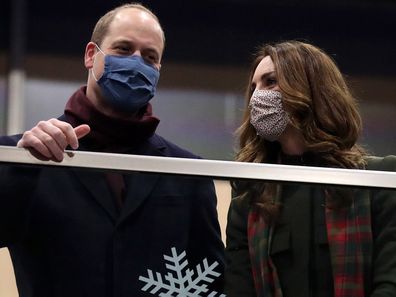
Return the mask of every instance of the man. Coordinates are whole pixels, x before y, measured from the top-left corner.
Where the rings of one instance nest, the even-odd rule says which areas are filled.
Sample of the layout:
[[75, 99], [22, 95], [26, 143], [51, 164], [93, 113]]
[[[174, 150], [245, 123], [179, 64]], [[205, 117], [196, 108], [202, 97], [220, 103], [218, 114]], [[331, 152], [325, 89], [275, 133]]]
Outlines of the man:
[[[151, 296], [148, 269], [163, 276], [153, 294], [180, 292], [182, 285], [170, 282], [164, 256], [181, 256], [185, 252], [191, 271], [206, 258], [209, 264], [218, 263], [214, 274], [224, 272], [223, 250], [216, 210], [216, 200], [213, 183], [209, 180], [160, 175], [106, 173], [60, 168], [20, 168], [4, 165], [1, 169], [0, 206], [0, 247], [8, 247], [13, 261], [20, 297], [119, 296]], [[85, 51], [84, 63], [89, 73], [87, 85], [76, 91], [67, 102], [64, 115], [59, 118], [41, 122], [22, 135], [0, 137], [0, 145], [14, 145], [27, 148], [40, 159], [62, 161], [65, 148], [94, 151], [160, 156], [198, 158], [155, 134], [159, 120], [152, 115], [150, 100], [154, 95], [159, 76], [164, 45], [164, 34], [156, 16], [141, 4], [127, 4], [110, 11], [98, 21]], [[201, 296], [221, 291], [222, 275], [216, 279], [212, 276], [213, 283], [201, 281], [199, 289], [191, 289], [186, 296]], [[184, 275], [188, 273], [185, 266], [180, 273]]]

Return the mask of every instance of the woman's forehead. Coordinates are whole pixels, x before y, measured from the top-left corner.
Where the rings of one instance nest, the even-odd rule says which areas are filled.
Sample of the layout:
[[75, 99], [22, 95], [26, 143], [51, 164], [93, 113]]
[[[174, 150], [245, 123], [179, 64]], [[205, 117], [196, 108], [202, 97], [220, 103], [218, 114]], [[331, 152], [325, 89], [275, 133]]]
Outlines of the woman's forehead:
[[275, 72], [275, 67], [273, 62], [270, 56], [265, 56], [260, 62], [257, 66], [254, 73], [253, 78], [256, 79], [268, 73]]

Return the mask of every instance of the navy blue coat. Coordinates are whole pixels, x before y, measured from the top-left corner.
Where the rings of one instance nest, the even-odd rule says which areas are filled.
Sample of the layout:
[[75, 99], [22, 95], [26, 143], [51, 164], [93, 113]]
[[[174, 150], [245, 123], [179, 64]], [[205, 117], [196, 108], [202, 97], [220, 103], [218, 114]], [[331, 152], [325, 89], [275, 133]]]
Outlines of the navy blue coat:
[[[170, 255], [173, 246], [180, 255], [184, 250], [192, 271], [206, 258], [211, 265], [215, 261], [220, 264], [214, 269], [222, 275], [212, 284], [200, 282], [210, 288], [205, 296], [214, 291], [221, 291], [224, 266], [223, 249], [217, 217], [215, 192], [213, 182], [208, 179], [156, 174], [130, 173], [124, 176], [127, 188], [126, 200], [121, 212], [117, 211], [103, 172], [72, 168], [15, 166], [0, 164], [0, 247], [9, 247], [14, 266], [20, 297], [109, 297], [159, 296], [160, 290], [154, 295], [140, 290], [147, 284], [138, 277], [148, 277], [147, 269], [161, 274], [166, 284], [165, 275], [171, 272], [165, 265], [164, 255]], [[198, 158], [155, 134], [138, 148], [137, 154], [159, 156], [193, 158]], [[15, 145], [20, 136], [10, 137], [0, 137], [0, 145]]]

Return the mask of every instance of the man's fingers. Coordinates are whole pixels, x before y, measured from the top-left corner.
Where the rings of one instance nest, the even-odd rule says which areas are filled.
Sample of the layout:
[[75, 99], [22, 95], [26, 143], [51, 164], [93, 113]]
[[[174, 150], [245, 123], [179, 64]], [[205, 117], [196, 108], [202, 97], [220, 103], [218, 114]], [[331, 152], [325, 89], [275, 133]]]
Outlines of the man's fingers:
[[[63, 149], [64, 150], [68, 144], [69, 145], [74, 149], [78, 149], [78, 139], [76, 134], [73, 128], [69, 123], [55, 119], [50, 119], [48, 122], [53, 126], [59, 129], [58, 132], [62, 135], [55, 134], [51, 134], [56, 140], [61, 142], [60, 145], [62, 145]], [[65, 143], [62, 142], [62, 137], [64, 137], [64, 139]]]
[[36, 158], [43, 161], [47, 161], [51, 160], [57, 162], [59, 162], [63, 160], [58, 160], [53, 157], [49, 158], [44, 156], [34, 149], [30, 148], [27, 148], [28, 151]]
[[18, 141], [17, 146], [17, 147], [30, 149], [28, 150], [31, 152], [36, 150], [37, 154], [32, 153], [36, 158], [38, 154], [42, 156], [39, 160], [49, 160], [53, 158], [53, 154], [52, 154], [44, 143], [34, 135], [33, 135], [31, 131], [28, 131], [23, 134], [22, 138]]
[[[56, 119], [51, 119], [47, 121], [41, 121], [34, 127], [30, 130], [25, 132], [17, 145], [18, 147], [22, 147], [30, 149], [30, 151], [35, 150], [40, 155], [51, 160], [62, 161], [65, 148], [70, 144], [74, 148], [78, 147], [78, 140], [73, 128], [69, 123], [63, 122]], [[44, 159], [39, 157], [38, 157], [40, 159]]]
[[90, 128], [88, 125], [84, 124], [73, 128], [69, 123], [57, 120], [58, 119], [51, 119], [50, 121], [52, 125], [56, 127], [62, 131], [62, 136], [65, 136], [66, 145], [62, 142], [62, 138], [54, 133], [58, 132], [54, 130], [50, 133], [58, 142], [58, 140], [60, 141], [60, 145], [64, 145], [63, 148], [66, 148], [67, 145], [70, 145], [73, 149], [77, 149], [79, 145], [78, 139], [79, 139], [85, 136], [90, 132]]
[[[54, 159], [58, 161], [62, 161], [63, 159], [63, 155], [66, 143], [65, 137], [62, 133], [58, 133], [59, 129], [55, 129], [56, 130], [55, 135], [57, 136], [54, 136], [50, 134], [45, 131], [38, 129], [34, 129], [35, 136], [40, 140], [43, 145], [47, 148], [50, 153], [50, 159]], [[43, 153], [39, 150], [38, 150], [36, 146], [31, 146], [35, 149], [41, 153]], [[50, 133], [54, 133], [55, 132], [51, 131]], [[38, 146], [41, 147], [41, 145]], [[45, 153], [44, 156], [46, 156]]]
[[27, 148], [31, 151], [33, 155], [39, 159], [43, 159], [59, 161], [63, 161], [64, 151], [69, 144], [73, 149], [77, 149], [79, 144], [78, 139], [83, 137], [90, 132], [90, 127], [84, 124], [74, 128], [68, 123], [55, 119], [51, 119], [47, 121], [41, 121], [34, 127], [30, 130], [25, 132], [16, 146]]
[[51, 148], [56, 144], [62, 150], [64, 150], [68, 144], [67, 136], [62, 129], [65, 129], [62, 124], [50, 122], [53, 120], [49, 121], [41, 121], [33, 128], [31, 130], [38, 138], [42, 140], [44, 144]]

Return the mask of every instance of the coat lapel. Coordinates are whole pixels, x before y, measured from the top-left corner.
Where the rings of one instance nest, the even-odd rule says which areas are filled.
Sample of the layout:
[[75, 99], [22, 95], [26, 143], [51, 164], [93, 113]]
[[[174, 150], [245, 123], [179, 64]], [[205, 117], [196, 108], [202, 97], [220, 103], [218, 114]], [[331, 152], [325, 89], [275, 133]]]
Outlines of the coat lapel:
[[[88, 171], [76, 169], [72, 170], [80, 181], [100, 206], [101, 206], [114, 222], [121, 222], [137, 209], [153, 190], [161, 174], [129, 173], [125, 178], [127, 189], [125, 204], [123, 206], [120, 215], [114, 203], [114, 199], [105, 179], [105, 175], [103, 172], [95, 171]], [[154, 135], [132, 152], [129, 153], [139, 155], [165, 156], [165, 145], [160, 138]]]
[[[135, 173], [129, 173], [125, 179], [127, 188], [125, 203], [122, 209], [118, 224], [122, 222], [138, 208], [152, 192], [159, 179], [162, 174], [154, 174], [134, 172]], [[140, 155], [161, 156], [165, 156], [165, 151], [164, 153], [165, 146], [163, 142], [158, 137], [154, 136], [145, 143], [139, 147], [135, 154]]]
[[127, 192], [124, 206], [122, 208], [121, 215], [118, 223], [120, 223], [124, 220], [138, 208], [152, 192], [154, 188], [160, 177], [160, 175], [156, 174], [134, 173], [129, 175], [126, 179], [127, 188]]
[[276, 248], [279, 252], [287, 247], [293, 258], [293, 265], [286, 267], [279, 267], [279, 271], [282, 271], [281, 283], [286, 279], [293, 279], [294, 281], [288, 284], [288, 288], [283, 288], [289, 292], [294, 292], [293, 296], [309, 296], [308, 288], [310, 287], [307, 281], [309, 277], [301, 272], [306, 272], [310, 270], [306, 263], [309, 263], [310, 251], [309, 246], [311, 230], [310, 219], [310, 203], [312, 187], [308, 185], [302, 185], [296, 186], [292, 184], [284, 184], [282, 188], [282, 200], [283, 204], [282, 213], [279, 222], [278, 230], [275, 231], [272, 243], [272, 249]]
[[108, 214], [114, 223], [117, 219], [118, 213], [114, 203], [113, 198], [104, 176], [104, 173], [102, 172], [87, 171], [79, 169], [73, 169], [74, 173], [93, 198], [104, 210]]

